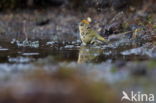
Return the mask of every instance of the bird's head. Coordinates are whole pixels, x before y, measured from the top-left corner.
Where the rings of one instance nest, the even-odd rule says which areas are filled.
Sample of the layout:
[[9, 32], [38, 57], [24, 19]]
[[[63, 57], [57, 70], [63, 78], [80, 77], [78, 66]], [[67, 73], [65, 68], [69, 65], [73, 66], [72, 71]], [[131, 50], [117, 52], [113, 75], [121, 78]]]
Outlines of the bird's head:
[[82, 28], [88, 27], [90, 23], [88, 23], [90, 22], [86, 20], [82, 20], [79, 24], [79, 27]]

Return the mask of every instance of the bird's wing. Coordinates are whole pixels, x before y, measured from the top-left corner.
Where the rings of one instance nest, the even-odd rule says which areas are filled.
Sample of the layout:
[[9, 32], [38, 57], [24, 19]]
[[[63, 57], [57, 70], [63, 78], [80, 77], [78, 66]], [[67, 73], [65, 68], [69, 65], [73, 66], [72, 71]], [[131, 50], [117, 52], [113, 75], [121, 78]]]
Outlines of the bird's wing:
[[95, 31], [91, 29], [90, 30], [91, 34], [96, 37], [96, 39], [104, 42], [108, 42], [105, 38], [101, 36]]
[[97, 33], [96, 38], [99, 40], [105, 42], [107, 42], [107, 40], [103, 37], [98, 34]]

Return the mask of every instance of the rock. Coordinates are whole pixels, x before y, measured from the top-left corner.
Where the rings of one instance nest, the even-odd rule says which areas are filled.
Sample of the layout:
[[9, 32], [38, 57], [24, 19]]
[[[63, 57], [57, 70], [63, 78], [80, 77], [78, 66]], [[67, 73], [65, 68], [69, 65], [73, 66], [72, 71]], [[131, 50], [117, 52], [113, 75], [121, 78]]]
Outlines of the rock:
[[116, 9], [122, 9], [128, 6], [129, 4], [130, 6], [130, 1], [132, 0], [111, 0], [111, 5]]
[[41, 26], [46, 25], [50, 23], [50, 19], [46, 18], [48, 19], [43, 18], [43, 19], [37, 21], [36, 24], [36, 25]]

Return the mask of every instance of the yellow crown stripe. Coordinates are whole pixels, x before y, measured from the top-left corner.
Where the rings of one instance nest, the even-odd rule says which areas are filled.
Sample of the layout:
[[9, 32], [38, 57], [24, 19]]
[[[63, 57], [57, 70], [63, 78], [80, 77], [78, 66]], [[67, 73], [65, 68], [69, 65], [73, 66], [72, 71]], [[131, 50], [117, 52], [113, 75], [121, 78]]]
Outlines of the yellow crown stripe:
[[86, 20], [82, 20], [81, 22], [87, 24], [88, 24], [90, 23]]

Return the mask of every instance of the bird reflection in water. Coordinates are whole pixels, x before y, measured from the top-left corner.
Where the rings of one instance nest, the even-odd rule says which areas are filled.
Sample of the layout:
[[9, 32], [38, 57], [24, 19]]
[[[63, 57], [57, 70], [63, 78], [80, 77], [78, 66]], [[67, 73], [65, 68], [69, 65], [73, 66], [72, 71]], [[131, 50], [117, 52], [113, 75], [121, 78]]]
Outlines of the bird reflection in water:
[[96, 62], [102, 53], [104, 51], [100, 48], [98, 48], [87, 46], [81, 46], [79, 52], [79, 56], [77, 62], [79, 63], [83, 63]]

